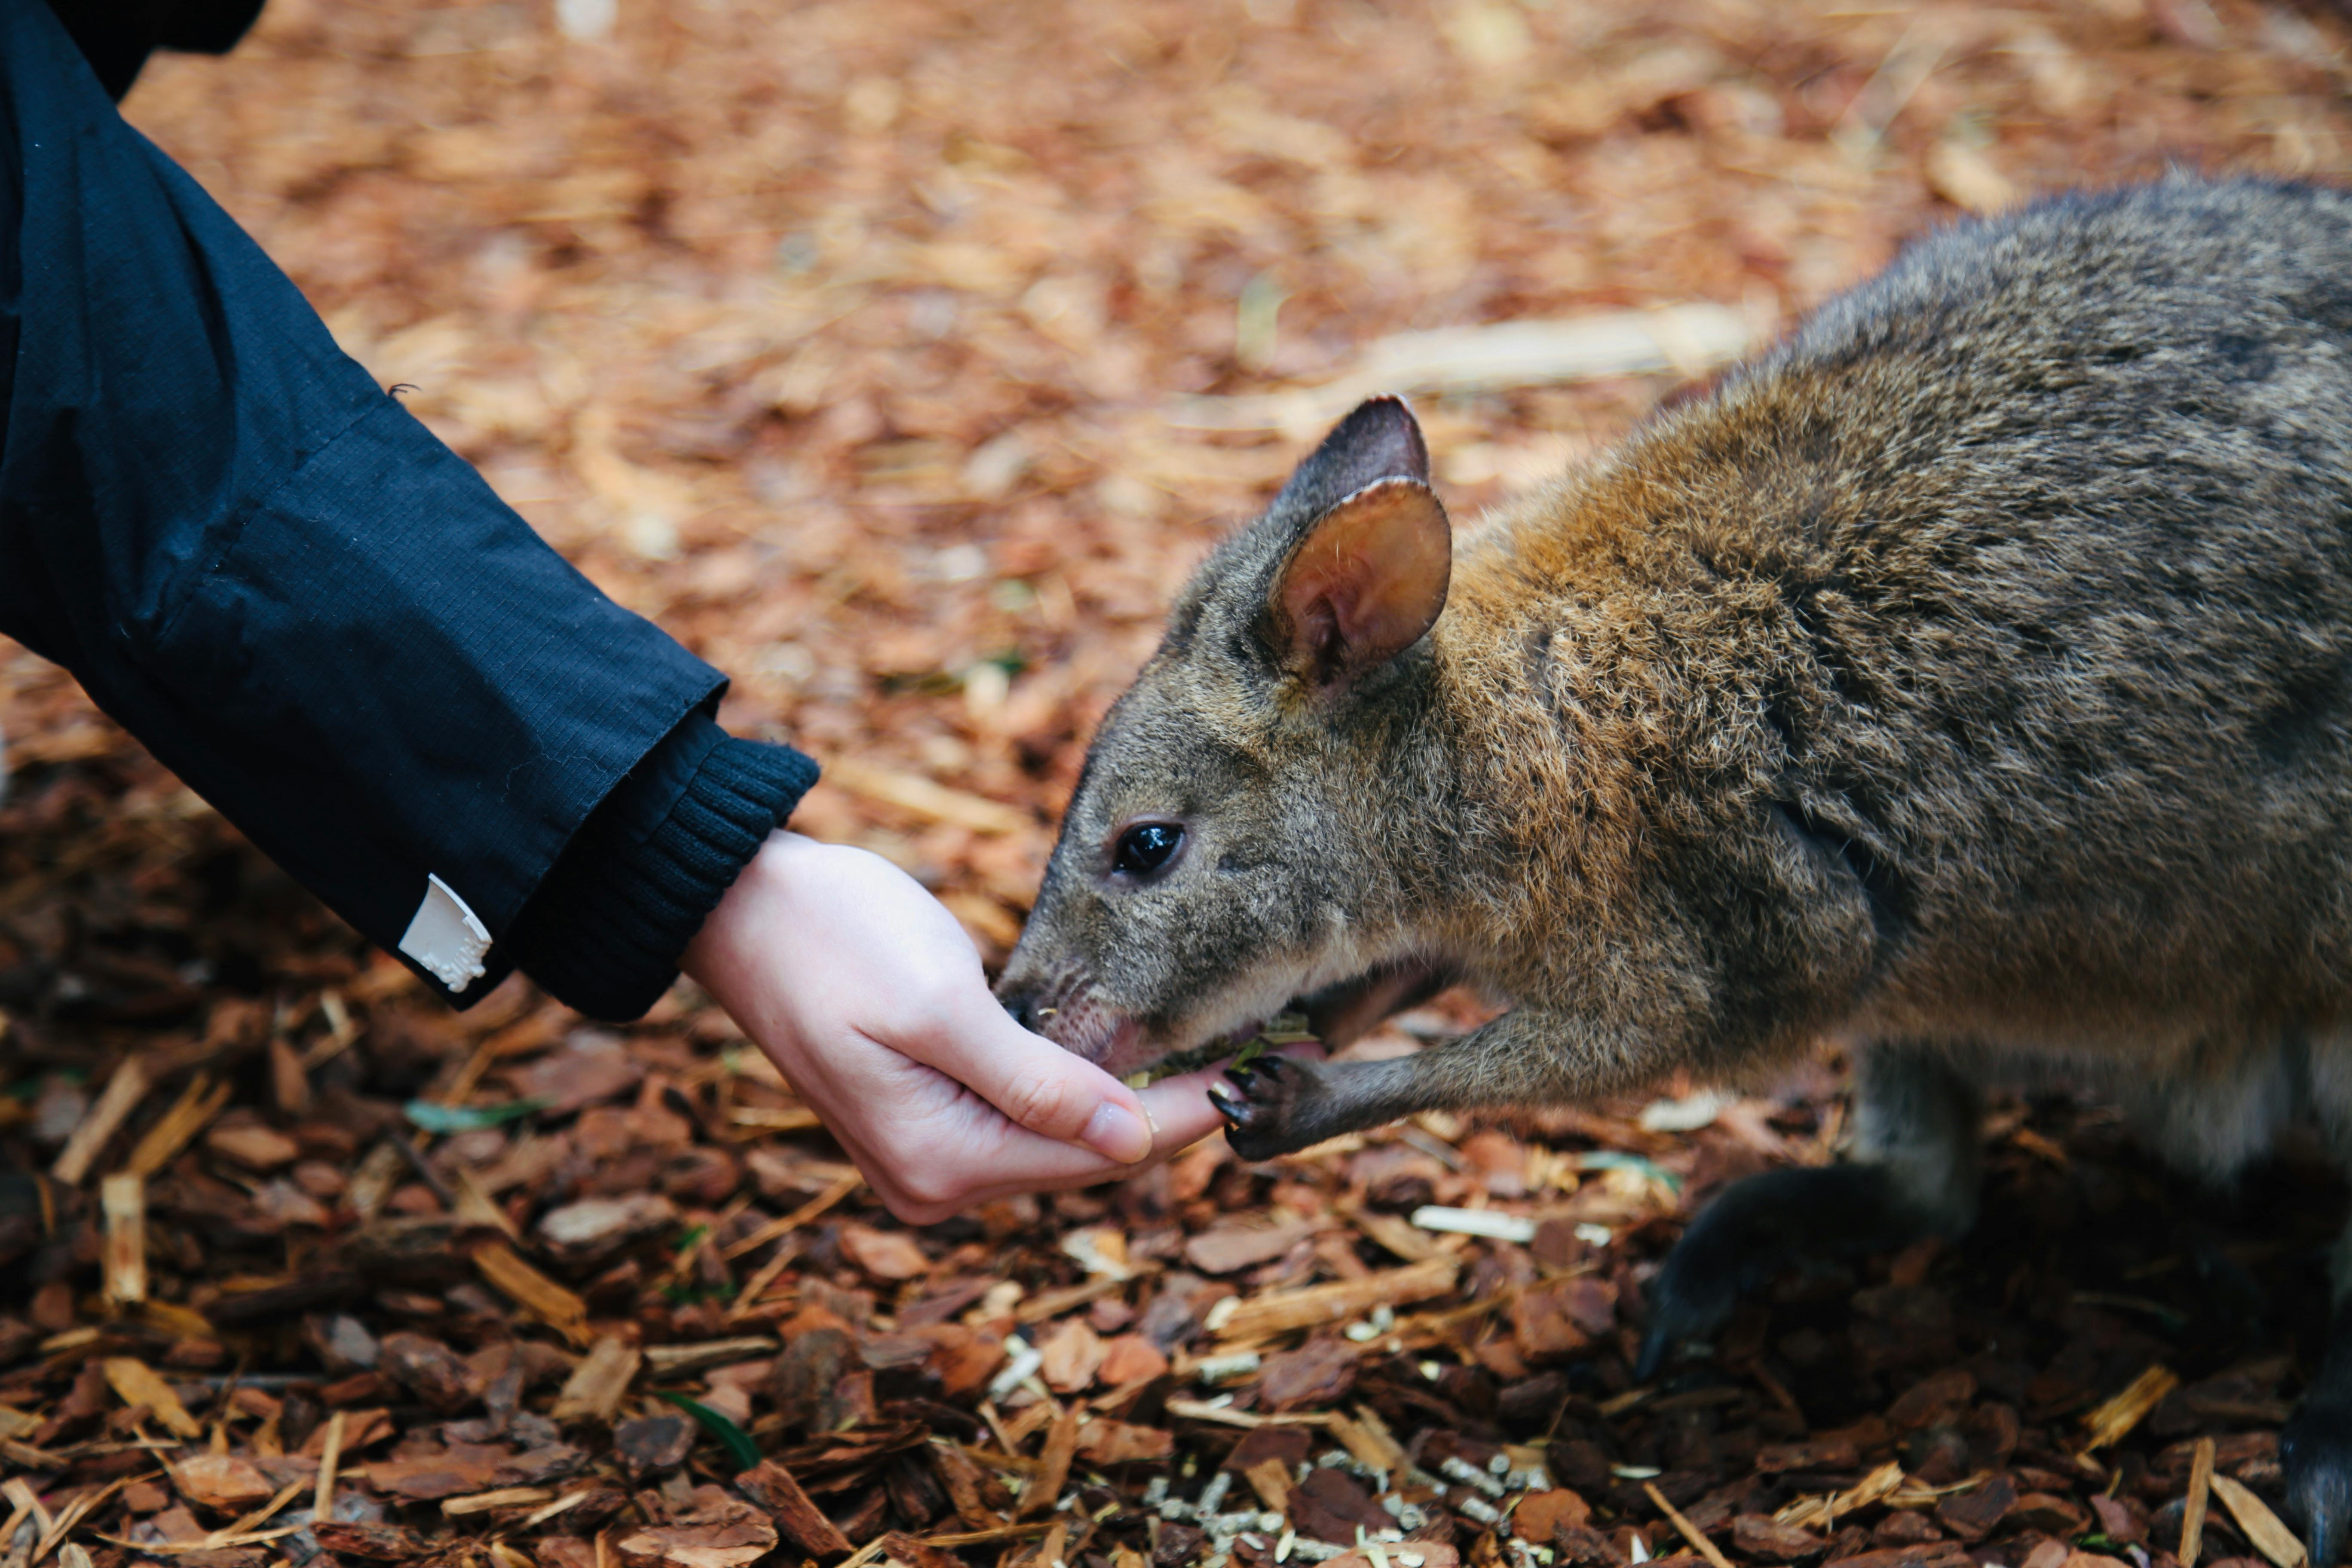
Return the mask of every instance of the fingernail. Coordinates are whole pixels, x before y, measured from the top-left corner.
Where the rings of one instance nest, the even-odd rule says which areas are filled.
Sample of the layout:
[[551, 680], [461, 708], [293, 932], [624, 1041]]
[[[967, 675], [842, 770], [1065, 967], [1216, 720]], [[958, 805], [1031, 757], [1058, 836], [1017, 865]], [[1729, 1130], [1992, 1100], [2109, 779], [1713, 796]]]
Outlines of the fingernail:
[[1099, 1154], [1124, 1163], [1139, 1163], [1151, 1152], [1152, 1136], [1141, 1120], [1120, 1105], [1106, 1102], [1096, 1110], [1079, 1139], [1083, 1144]]

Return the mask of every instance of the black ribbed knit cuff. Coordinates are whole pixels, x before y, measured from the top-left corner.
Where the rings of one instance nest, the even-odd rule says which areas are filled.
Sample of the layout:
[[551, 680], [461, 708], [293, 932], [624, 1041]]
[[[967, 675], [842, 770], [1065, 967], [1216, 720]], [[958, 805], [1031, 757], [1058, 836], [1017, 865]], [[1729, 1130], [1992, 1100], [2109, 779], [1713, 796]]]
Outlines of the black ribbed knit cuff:
[[730, 738], [709, 717], [698, 712], [682, 724], [605, 799], [570, 843], [502, 939], [509, 956], [544, 990], [584, 1015], [609, 1021], [633, 1020], [649, 1009], [676, 978], [677, 961], [703, 921], [772, 829], [784, 820], [818, 775], [815, 763], [790, 748]]

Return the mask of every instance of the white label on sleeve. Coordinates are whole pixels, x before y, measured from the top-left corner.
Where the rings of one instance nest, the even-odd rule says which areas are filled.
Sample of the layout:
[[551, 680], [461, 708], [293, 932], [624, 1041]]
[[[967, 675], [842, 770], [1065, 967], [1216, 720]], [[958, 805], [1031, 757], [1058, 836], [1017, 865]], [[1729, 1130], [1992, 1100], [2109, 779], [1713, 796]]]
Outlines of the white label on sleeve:
[[460, 992], [487, 973], [483, 960], [491, 944], [491, 934], [466, 903], [436, 875], [428, 875], [428, 889], [398, 945], [399, 951], [420, 963], [454, 993]]

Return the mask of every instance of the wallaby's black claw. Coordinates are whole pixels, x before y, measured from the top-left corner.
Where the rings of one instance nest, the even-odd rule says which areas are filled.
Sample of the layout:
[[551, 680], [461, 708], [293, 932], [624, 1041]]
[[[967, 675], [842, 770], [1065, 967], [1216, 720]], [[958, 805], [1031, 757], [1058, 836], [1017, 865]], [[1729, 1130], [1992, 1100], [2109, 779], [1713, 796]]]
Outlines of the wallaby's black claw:
[[2289, 1512], [2300, 1525], [2311, 1563], [2332, 1565], [2339, 1562], [2352, 1519], [2352, 1402], [2321, 1394], [2305, 1397], [2281, 1434], [2279, 1455]]
[[1654, 1309], [1650, 1325], [1645, 1332], [1633, 1373], [1635, 1384], [1645, 1384], [1653, 1382], [1663, 1368], [1675, 1343], [1675, 1336], [1666, 1327]]
[[1254, 1163], [1276, 1157], [1315, 1142], [1323, 1135], [1315, 1130], [1314, 1105], [1318, 1082], [1315, 1074], [1288, 1058], [1270, 1055], [1226, 1068], [1227, 1083], [1210, 1089], [1213, 1102], [1228, 1121], [1227, 1141], [1239, 1158]]
[[2344, 1493], [2344, 1479], [2340, 1474], [2333, 1479], [2332, 1494], [2324, 1501], [2307, 1502], [2299, 1511], [2303, 1519], [2303, 1530], [2310, 1562], [2336, 1563], [2342, 1555], [2347, 1522], [2347, 1499]]
[[1671, 1357], [1685, 1344], [1706, 1340], [1727, 1321], [1736, 1302], [1736, 1293], [1715, 1279], [1691, 1277], [1694, 1271], [1685, 1270], [1679, 1278], [1671, 1270], [1672, 1255], [1668, 1266], [1654, 1280], [1650, 1293], [1648, 1323], [1633, 1372], [1636, 1383], [1649, 1384], [1664, 1370]]

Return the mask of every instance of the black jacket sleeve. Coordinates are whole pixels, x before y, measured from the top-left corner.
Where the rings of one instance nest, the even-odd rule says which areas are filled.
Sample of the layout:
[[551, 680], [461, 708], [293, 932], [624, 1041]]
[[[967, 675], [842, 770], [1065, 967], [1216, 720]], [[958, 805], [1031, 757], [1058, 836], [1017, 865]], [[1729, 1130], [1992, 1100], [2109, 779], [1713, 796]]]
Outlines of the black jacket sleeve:
[[646, 1010], [675, 976], [677, 959], [743, 865], [816, 778], [815, 764], [793, 750], [731, 738], [714, 721], [698, 713], [689, 717], [594, 813], [518, 918], [505, 944], [520, 967], [545, 988], [582, 1012], [605, 1019], [634, 1018]]
[[[530, 925], [542, 963], [559, 969], [575, 941], [614, 941], [593, 900], [664, 887], [672, 918], [647, 917], [626, 941], [656, 993], [678, 951], [740, 866], [677, 847], [706, 826], [700, 805], [722, 796], [735, 812], [730, 854], [782, 817], [814, 773], [797, 753], [728, 741], [706, 717], [724, 685], [716, 672], [595, 590], [335, 345], [294, 287], [193, 181], [124, 122], [43, 0], [0, 0], [0, 629], [69, 668], [103, 710], [360, 931], [469, 1001], [513, 967], [503, 940], [562, 856], [570, 895], [542, 900]], [[611, 795], [597, 834], [579, 830]]]
[[249, 28], [262, 9], [262, 0], [47, 0], [110, 97], [119, 100], [129, 90], [151, 53], [157, 48], [218, 54], [229, 51]]

